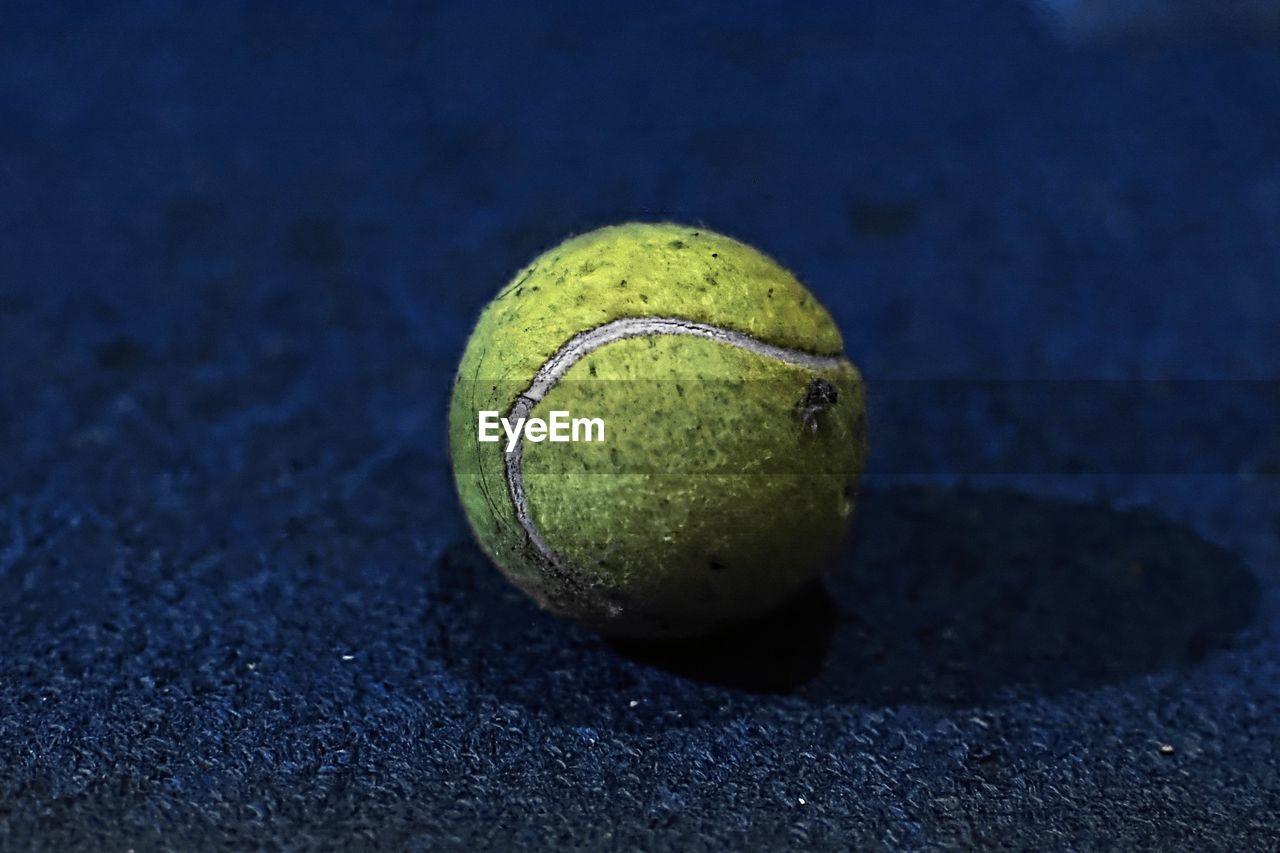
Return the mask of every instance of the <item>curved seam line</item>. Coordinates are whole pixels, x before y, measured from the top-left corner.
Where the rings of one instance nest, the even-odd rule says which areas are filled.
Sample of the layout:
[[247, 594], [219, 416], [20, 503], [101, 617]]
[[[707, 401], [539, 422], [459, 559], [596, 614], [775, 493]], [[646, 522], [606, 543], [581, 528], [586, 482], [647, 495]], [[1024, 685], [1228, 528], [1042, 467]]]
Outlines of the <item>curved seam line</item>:
[[[528, 388], [518, 395], [508, 414], [509, 419], [527, 418], [533, 407], [545, 397], [572, 366], [589, 354], [610, 343], [632, 338], [661, 335], [686, 336], [712, 340], [788, 364], [816, 370], [836, 369], [846, 361], [843, 355], [823, 356], [769, 344], [743, 333], [707, 324], [675, 318], [645, 317], [618, 319], [576, 335], [554, 352], [536, 373]], [[535, 548], [545, 560], [556, 566], [566, 566], [566, 562], [549, 546], [532, 520], [524, 488], [522, 464], [523, 454], [523, 430], [521, 430], [511, 451], [506, 453], [504, 461], [509, 494], [518, 520]]]

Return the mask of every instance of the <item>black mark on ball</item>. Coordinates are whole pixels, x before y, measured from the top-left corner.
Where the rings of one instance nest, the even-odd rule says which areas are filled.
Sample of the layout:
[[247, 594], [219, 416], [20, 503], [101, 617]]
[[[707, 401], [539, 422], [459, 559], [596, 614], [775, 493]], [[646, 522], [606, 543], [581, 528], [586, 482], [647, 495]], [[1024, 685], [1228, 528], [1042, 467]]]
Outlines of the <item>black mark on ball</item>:
[[804, 396], [796, 407], [803, 426], [807, 427], [811, 432], [816, 433], [818, 426], [817, 417], [838, 403], [838, 391], [833, 384], [822, 378], [815, 378], [807, 385]]

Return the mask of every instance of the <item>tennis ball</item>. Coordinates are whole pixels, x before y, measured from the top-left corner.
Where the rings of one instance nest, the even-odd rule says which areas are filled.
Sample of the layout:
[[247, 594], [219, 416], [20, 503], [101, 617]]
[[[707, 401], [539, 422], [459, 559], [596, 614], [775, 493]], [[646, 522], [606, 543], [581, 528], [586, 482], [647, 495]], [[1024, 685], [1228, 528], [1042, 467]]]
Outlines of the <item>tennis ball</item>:
[[864, 389], [859, 373], [844, 355], [841, 337], [831, 317], [795, 277], [761, 252], [718, 233], [680, 225], [635, 223], [603, 228], [569, 239], [530, 262], [484, 309], [467, 345], [455, 379], [449, 416], [450, 456], [460, 501], [480, 546], [509, 579], [546, 609], [617, 637], [674, 637], [700, 634], [769, 609], [821, 573], [844, 538], [865, 453]]

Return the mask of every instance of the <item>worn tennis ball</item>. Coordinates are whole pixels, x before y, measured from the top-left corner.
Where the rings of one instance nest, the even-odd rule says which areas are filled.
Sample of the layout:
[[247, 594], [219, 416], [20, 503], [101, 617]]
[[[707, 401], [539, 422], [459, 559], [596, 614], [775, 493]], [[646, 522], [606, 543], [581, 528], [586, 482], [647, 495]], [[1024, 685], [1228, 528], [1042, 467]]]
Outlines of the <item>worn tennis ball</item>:
[[452, 467], [462, 506], [481, 547], [511, 581], [546, 609], [613, 636], [670, 637], [700, 634], [767, 610], [823, 572], [843, 539], [865, 453], [864, 391], [860, 374], [844, 355], [841, 335], [828, 313], [793, 275], [759, 251], [716, 232], [679, 225], [630, 223], [574, 236], [530, 262], [484, 309], [465, 349], [454, 384], [449, 420]]

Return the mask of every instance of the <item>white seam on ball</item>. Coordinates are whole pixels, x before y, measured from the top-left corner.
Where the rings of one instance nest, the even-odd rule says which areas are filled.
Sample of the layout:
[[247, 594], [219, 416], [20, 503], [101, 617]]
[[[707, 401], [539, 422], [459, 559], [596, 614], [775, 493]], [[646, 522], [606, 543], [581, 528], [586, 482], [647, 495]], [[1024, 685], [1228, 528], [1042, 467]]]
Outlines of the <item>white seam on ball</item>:
[[[663, 335], [686, 336], [712, 340], [788, 364], [816, 370], [829, 370], [839, 368], [846, 360], [843, 356], [822, 356], [769, 344], [737, 331], [678, 318], [634, 317], [615, 320], [576, 335], [554, 352], [536, 373], [528, 388], [517, 396], [508, 416], [511, 421], [528, 417], [533, 407], [544, 398], [573, 365], [589, 354], [610, 343], [631, 338]], [[533, 545], [544, 559], [557, 566], [568, 565], [549, 546], [533, 522], [524, 490], [522, 463], [523, 453], [523, 431], [520, 431], [512, 450], [505, 454], [505, 467], [509, 493], [518, 519]]]

